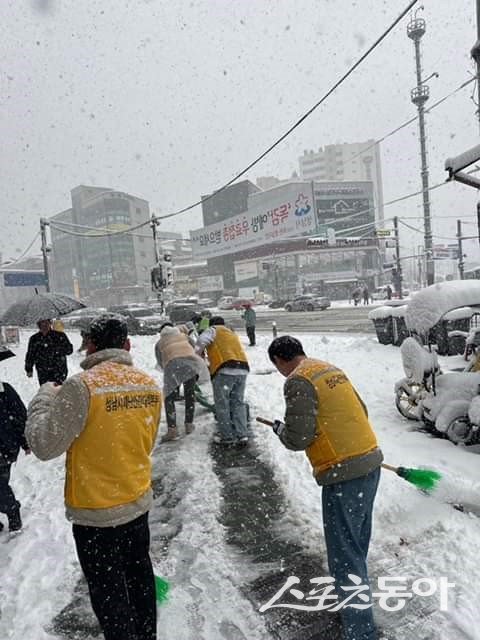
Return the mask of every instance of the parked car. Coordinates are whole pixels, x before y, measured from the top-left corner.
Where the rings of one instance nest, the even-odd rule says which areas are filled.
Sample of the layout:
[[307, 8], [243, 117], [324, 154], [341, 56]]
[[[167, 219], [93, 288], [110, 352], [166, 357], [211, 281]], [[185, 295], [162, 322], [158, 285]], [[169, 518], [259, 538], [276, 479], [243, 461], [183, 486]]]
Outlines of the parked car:
[[129, 333], [133, 335], [152, 335], [158, 333], [162, 325], [168, 320], [166, 316], [154, 313], [152, 311], [149, 307], [145, 306], [146, 307], [132, 307], [116, 311], [126, 319]]
[[229, 310], [233, 309], [233, 300], [234, 300], [233, 296], [223, 296], [218, 300], [217, 305], [218, 309], [223, 310]]
[[165, 307], [165, 312], [168, 316], [171, 310], [175, 307], [179, 306], [188, 305], [193, 305], [200, 306], [199, 299], [196, 297], [184, 297], [182, 298], [177, 298], [167, 303]]
[[168, 313], [169, 318], [172, 323], [181, 323], [190, 321], [195, 314], [199, 314], [204, 308], [198, 304], [190, 302], [191, 303], [185, 302], [187, 303], [178, 304], [171, 306]]
[[232, 302], [232, 308], [235, 310], [243, 310], [245, 306], [245, 305], [249, 305], [253, 306], [257, 303], [254, 300], [246, 298], [234, 298]]
[[106, 312], [106, 308], [85, 307], [72, 312], [62, 317], [62, 322], [66, 328], [83, 328], [89, 325], [94, 318]]
[[311, 294], [306, 294], [304, 295], [298, 296], [285, 304], [285, 310], [290, 312], [295, 311], [305, 311], [324, 310], [332, 305], [328, 297], [318, 296]]
[[289, 301], [288, 298], [281, 298], [279, 299], [275, 299], [271, 301], [268, 305], [269, 308], [276, 309], [282, 308], [282, 310]]

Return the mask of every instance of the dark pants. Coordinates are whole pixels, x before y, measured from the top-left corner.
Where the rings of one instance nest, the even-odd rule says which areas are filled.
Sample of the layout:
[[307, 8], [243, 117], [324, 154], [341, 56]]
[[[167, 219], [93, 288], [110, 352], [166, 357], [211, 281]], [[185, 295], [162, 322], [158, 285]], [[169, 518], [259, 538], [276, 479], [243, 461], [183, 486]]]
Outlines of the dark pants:
[[73, 534], [79, 560], [89, 588], [92, 607], [98, 619], [106, 640], [156, 640], [156, 600], [154, 575], [149, 553], [150, 536], [148, 522], [148, 512], [140, 517], [126, 524], [115, 527], [90, 527], [73, 524]]
[[0, 512], [10, 516], [17, 512], [21, 504], [16, 499], [14, 493], [9, 484], [10, 476], [11, 464], [1, 462], [0, 465]]
[[40, 386], [47, 382], [53, 382], [60, 385], [64, 382], [67, 377], [68, 373], [59, 372], [55, 372], [42, 370], [37, 368], [37, 372], [38, 380]]
[[[339, 602], [345, 600], [351, 592], [341, 590], [342, 586], [353, 586], [348, 574], [357, 575], [361, 580], [361, 584], [369, 586], [367, 566], [367, 556], [371, 534], [373, 506], [380, 475], [380, 467], [365, 476], [351, 480], [326, 486], [322, 490], [323, 519], [329, 569], [331, 575], [335, 580]], [[372, 608], [364, 609], [355, 609], [348, 606], [340, 610], [343, 626], [344, 640], [376, 640], [377, 636], [373, 616]], [[354, 598], [350, 603], [365, 604], [360, 599]], [[371, 599], [370, 588], [366, 593]]]
[[[195, 376], [183, 384], [184, 389], [185, 411], [185, 423], [189, 424], [193, 423], [195, 407], [195, 387], [197, 376]], [[167, 425], [168, 428], [176, 428], [176, 411], [175, 406], [176, 390], [165, 398], [165, 406]]]
[[250, 342], [250, 346], [255, 346], [256, 342], [255, 331], [255, 326], [247, 326], [246, 328], [247, 338], [248, 336]]

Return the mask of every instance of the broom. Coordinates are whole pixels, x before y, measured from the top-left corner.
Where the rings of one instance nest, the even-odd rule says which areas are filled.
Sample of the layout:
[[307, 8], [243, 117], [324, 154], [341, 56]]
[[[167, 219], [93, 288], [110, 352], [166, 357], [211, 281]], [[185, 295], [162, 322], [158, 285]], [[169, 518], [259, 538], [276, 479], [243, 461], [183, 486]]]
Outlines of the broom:
[[[402, 466], [396, 467], [382, 462], [382, 468], [394, 472], [399, 476], [423, 491], [429, 492], [436, 488], [438, 481], [442, 478], [441, 474], [436, 471], [427, 469], [421, 469], [407, 468]], [[257, 422], [273, 427], [274, 422], [260, 417], [256, 417]]]
[[155, 581], [156, 601], [160, 604], [166, 602], [168, 598], [168, 594], [170, 586], [167, 580], [156, 575], [154, 577]]

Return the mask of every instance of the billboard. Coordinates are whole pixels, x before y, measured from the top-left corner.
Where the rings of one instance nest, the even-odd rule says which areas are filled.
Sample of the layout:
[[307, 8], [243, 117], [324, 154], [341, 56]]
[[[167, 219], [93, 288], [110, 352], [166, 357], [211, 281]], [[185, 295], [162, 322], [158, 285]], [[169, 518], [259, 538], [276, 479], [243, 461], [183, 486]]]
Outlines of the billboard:
[[315, 231], [316, 221], [312, 198], [311, 184], [303, 182], [296, 182], [282, 185], [277, 188], [249, 196], [249, 210], [218, 223], [190, 232], [194, 258], [204, 259], [230, 254], [261, 246], [273, 241], [303, 235]]
[[250, 262], [235, 263], [234, 268], [235, 276], [235, 280], [237, 284], [243, 281], [252, 279], [258, 277], [258, 269], [256, 261], [248, 261]]
[[219, 291], [224, 289], [223, 275], [213, 275], [211, 276], [206, 276], [197, 278], [198, 288], [199, 293], [204, 292]]
[[369, 223], [375, 221], [375, 212], [373, 208], [373, 183], [366, 181], [347, 181], [343, 182], [314, 182], [316, 212], [319, 224], [329, 226], [333, 223], [336, 231]]
[[17, 287], [26, 286], [30, 287], [45, 286], [45, 276], [43, 272], [33, 271], [4, 271], [3, 273], [4, 287]]

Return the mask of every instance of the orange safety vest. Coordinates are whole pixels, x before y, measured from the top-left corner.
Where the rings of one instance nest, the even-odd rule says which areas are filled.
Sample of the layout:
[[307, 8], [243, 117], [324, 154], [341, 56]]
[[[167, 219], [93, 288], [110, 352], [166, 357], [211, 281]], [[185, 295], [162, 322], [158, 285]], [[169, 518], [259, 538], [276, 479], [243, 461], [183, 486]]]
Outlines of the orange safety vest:
[[228, 366], [249, 370], [248, 361], [247, 357], [238, 337], [235, 333], [223, 325], [215, 326], [216, 338], [206, 349], [208, 357], [211, 377], [215, 375], [221, 367]]
[[68, 506], [74, 508], [100, 509], [109, 508], [133, 502], [142, 496], [151, 486], [151, 464], [150, 455], [153, 448], [159, 424], [162, 400], [161, 392], [152, 378], [131, 366], [105, 361], [80, 374], [90, 393], [89, 411], [85, 427], [67, 451], [65, 490], [65, 501]]
[[366, 454], [378, 447], [377, 440], [362, 404], [353, 386], [343, 371], [328, 363], [318, 360], [307, 358], [289, 375], [304, 378], [312, 384], [316, 390], [318, 409], [316, 420], [316, 438], [306, 451], [315, 476], [328, 469], [351, 458]]

